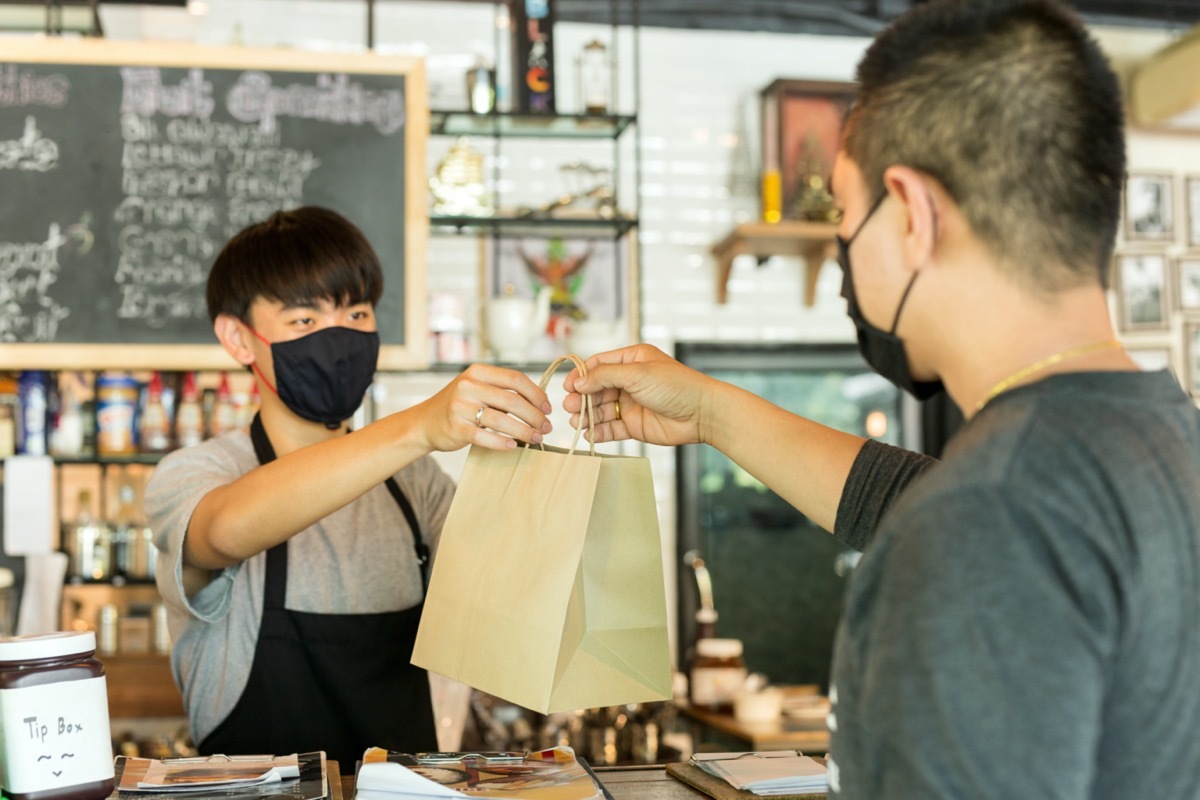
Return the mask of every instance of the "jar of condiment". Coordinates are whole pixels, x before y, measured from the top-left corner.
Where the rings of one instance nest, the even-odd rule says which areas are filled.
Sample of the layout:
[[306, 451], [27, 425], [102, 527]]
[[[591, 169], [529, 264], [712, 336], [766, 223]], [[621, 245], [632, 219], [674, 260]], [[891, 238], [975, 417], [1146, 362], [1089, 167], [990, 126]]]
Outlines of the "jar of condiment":
[[100, 455], [131, 455], [137, 451], [134, 422], [141, 387], [131, 375], [119, 373], [103, 373], [97, 378], [96, 393], [96, 425], [97, 429], [96, 448]]
[[111, 794], [115, 785], [104, 667], [95, 657], [95, 635], [91, 632], [62, 632], [0, 639], [0, 742], [3, 746], [0, 761], [0, 788], [10, 800], [101, 800]]
[[696, 644], [696, 656], [690, 671], [690, 700], [693, 706], [715, 711], [732, 712], [734, 695], [744, 686], [747, 675], [747, 668], [742, 658], [743, 644], [740, 640], [708, 638], [698, 640]]

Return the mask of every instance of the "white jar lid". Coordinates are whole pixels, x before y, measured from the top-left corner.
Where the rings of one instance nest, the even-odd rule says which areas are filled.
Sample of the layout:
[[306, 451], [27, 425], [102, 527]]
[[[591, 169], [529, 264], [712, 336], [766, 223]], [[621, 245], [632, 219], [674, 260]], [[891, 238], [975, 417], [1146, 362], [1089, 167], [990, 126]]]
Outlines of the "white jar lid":
[[725, 639], [707, 638], [698, 640], [696, 645], [698, 656], [725, 659], [740, 658], [743, 653], [743, 641], [735, 639]]
[[72, 631], [41, 634], [34, 634], [12, 637], [0, 637], [0, 663], [38, 660], [82, 654], [94, 651], [96, 647], [95, 633], [91, 631]]
[[0, 589], [4, 589], [13, 586], [14, 582], [14, 574], [11, 569], [4, 568], [0, 568]]

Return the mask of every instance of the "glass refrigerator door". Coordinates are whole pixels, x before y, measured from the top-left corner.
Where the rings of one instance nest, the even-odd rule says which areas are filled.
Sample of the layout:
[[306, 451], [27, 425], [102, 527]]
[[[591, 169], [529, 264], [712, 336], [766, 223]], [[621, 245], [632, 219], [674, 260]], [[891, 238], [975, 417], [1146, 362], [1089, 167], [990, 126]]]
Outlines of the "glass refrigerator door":
[[[686, 663], [696, 636], [694, 615], [699, 603], [696, 576], [687, 557], [694, 552], [703, 558], [711, 576], [718, 637], [742, 639], [748, 669], [766, 674], [774, 684], [816, 684], [827, 690], [833, 638], [842, 605], [846, 580], [858, 556], [713, 447], [696, 445], [680, 448], [677, 455], [679, 540], [680, 664]], [[805, 345], [751, 346], [680, 343], [676, 352], [681, 361], [703, 372], [746, 389], [786, 409], [831, 427], [898, 445], [902, 445], [901, 396], [897, 388], [867, 368], [853, 345]]]

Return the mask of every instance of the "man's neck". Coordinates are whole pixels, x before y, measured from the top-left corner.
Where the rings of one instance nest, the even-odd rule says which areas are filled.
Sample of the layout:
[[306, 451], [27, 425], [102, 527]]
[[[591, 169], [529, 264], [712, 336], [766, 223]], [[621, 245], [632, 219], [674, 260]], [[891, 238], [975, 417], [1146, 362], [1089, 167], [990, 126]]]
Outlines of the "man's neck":
[[338, 438], [347, 431], [344, 425], [330, 431], [324, 424], [302, 419], [289, 410], [275, 395], [264, 398], [260, 408], [260, 413], [264, 428], [278, 458], [307, 446]]
[[[1130, 371], [1139, 368], [1120, 347], [1095, 347], [1103, 343], [1117, 341], [1103, 290], [1098, 285], [1067, 290], [1043, 301], [1004, 292], [993, 293], [991, 307], [975, 309], [970, 323], [966, 325], [941, 373], [949, 394], [968, 417], [996, 387], [1017, 376], [1005, 390], [1041, 380], [1055, 374], [1084, 371]], [[1022, 377], [1021, 372], [1037, 364], [1037, 370]]]

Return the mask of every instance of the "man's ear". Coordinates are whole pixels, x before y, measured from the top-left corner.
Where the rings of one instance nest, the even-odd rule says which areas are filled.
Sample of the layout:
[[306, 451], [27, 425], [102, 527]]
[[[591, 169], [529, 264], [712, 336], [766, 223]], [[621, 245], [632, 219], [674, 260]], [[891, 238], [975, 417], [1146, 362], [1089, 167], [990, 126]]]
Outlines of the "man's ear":
[[906, 217], [903, 251], [906, 264], [913, 269], [919, 269], [930, 262], [938, 242], [939, 230], [939, 210], [936, 199], [929, 185], [930, 177], [907, 166], [898, 165], [887, 168], [883, 176], [885, 186], [894, 198], [900, 200]]
[[250, 335], [244, 324], [234, 316], [229, 314], [219, 314], [214, 322], [214, 331], [218, 339], [226, 351], [240, 364], [247, 367], [255, 361], [255, 357], [249, 345], [248, 339]]

